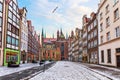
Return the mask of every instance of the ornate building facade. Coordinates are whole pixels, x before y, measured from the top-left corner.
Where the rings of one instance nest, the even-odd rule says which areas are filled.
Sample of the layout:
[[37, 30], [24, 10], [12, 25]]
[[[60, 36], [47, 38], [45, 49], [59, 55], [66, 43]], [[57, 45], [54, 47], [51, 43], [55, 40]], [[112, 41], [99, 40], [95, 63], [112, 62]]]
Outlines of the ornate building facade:
[[62, 31], [62, 28], [60, 32], [58, 29], [57, 34], [57, 38], [56, 45], [60, 48], [61, 56], [61, 60], [68, 60], [68, 39], [66, 39]]
[[20, 48], [21, 52], [20, 56], [21, 54], [21, 63], [27, 63], [27, 53], [28, 39], [28, 32], [27, 19], [27, 11], [25, 7], [21, 8], [23, 9], [19, 9], [20, 21], [21, 30], [20, 28], [21, 34], [21, 36], [20, 34], [21, 38], [21, 42], [20, 40], [21, 45]]
[[88, 27], [87, 26], [88, 30], [87, 28], [88, 34], [88, 39], [87, 37], [88, 45], [88, 49], [89, 61], [90, 63], [94, 63], [98, 64], [98, 27], [97, 14], [93, 12], [92, 12], [90, 16], [91, 16], [90, 20], [87, 25]]
[[[65, 39], [65, 37], [61, 29], [61, 32], [57, 31], [57, 38], [46, 38], [44, 34], [44, 32], [42, 29], [41, 41], [42, 39], [42, 57], [47, 58], [45, 59], [59, 60], [68, 60], [68, 39]], [[49, 45], [50, 49], [48, 50], [44, 47], [48, 47], [47, 46]], [[56, 57], [51, 56], [54, 54]], [[55, 46], [55, 48], [52, 47]]]

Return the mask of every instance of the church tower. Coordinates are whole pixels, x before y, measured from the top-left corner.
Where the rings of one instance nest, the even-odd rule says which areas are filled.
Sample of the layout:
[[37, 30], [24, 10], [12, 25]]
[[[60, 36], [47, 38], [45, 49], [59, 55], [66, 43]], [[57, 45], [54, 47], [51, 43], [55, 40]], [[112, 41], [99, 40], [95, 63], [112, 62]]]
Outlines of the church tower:
[[42, 27], [41, 39], [41, 44], [43, 47], [44, 35], [44, 31]]
[[59, 29], [57, 32], [57, 40], [59, 40], [59, 34], [60, 36], [59, 31]]

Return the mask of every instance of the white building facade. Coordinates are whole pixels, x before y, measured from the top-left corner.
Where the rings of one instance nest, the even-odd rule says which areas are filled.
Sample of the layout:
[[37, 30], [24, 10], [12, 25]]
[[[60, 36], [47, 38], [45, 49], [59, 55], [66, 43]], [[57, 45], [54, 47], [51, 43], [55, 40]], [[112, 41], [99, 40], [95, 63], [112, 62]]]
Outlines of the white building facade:
[[119, 46], [120, 40], [120, 14], [119, 16], [120, 12], [120, 0], [101, 0], [99, 6], [98, 12], [98, 16], [99, 34], [98, 32], [99, 38], [99, 64], [105, 65], [112, 66], [120, 67], [120, 44]]

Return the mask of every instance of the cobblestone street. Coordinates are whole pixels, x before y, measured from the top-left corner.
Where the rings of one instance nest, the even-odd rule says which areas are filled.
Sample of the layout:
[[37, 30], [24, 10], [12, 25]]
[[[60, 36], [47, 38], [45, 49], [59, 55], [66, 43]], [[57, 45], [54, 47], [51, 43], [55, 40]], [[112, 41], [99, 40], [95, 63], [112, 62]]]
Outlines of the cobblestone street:
[[108, 73], [101, 74], [98, 70], [98, 72], [91, 69], [85, 65], [79, 63], [71, 62], [64, 61], [60, 61], [56, 63], [53, 67], [42, 73], [41, 73], [38, 75], [30, 79], [31, 80], [120, 80], [118, 79], [113, 76], [108, 77], [107, 74]]

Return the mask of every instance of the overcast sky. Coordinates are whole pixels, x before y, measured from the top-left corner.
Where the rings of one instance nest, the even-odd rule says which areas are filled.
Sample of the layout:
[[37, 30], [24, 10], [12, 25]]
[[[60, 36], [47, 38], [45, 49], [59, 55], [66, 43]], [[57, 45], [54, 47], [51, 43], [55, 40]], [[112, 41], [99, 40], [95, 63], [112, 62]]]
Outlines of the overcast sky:
[[[68, 36], [71, 31], [71, 30], [75, 30], [76, 27], [81, 28], [82, 26], [82, 17], [85, 13], [86, 14], [89, 16], [92, 11], [96, 12], [96, 11], [98, 7], [99, 0], [18, 0], [19, 7], [22, 8], [22, 7], [26, 7], [28, 11], [27, 18], [27, 19], [32, 20], [32, 23], [35, 28], [35, 31], [36, 29], [37, 33], [41, 33], [42, 29], [43, 26], [45, 33], [46, 31], [47, 37], [52, 37], [53, 34], [56, 34], [57, 30], [63, 29], [64, 34], [65, 36], [67, 32], [68, 34]], [[54, 13], [51, 12], [57, 7], [58, 7]]]

